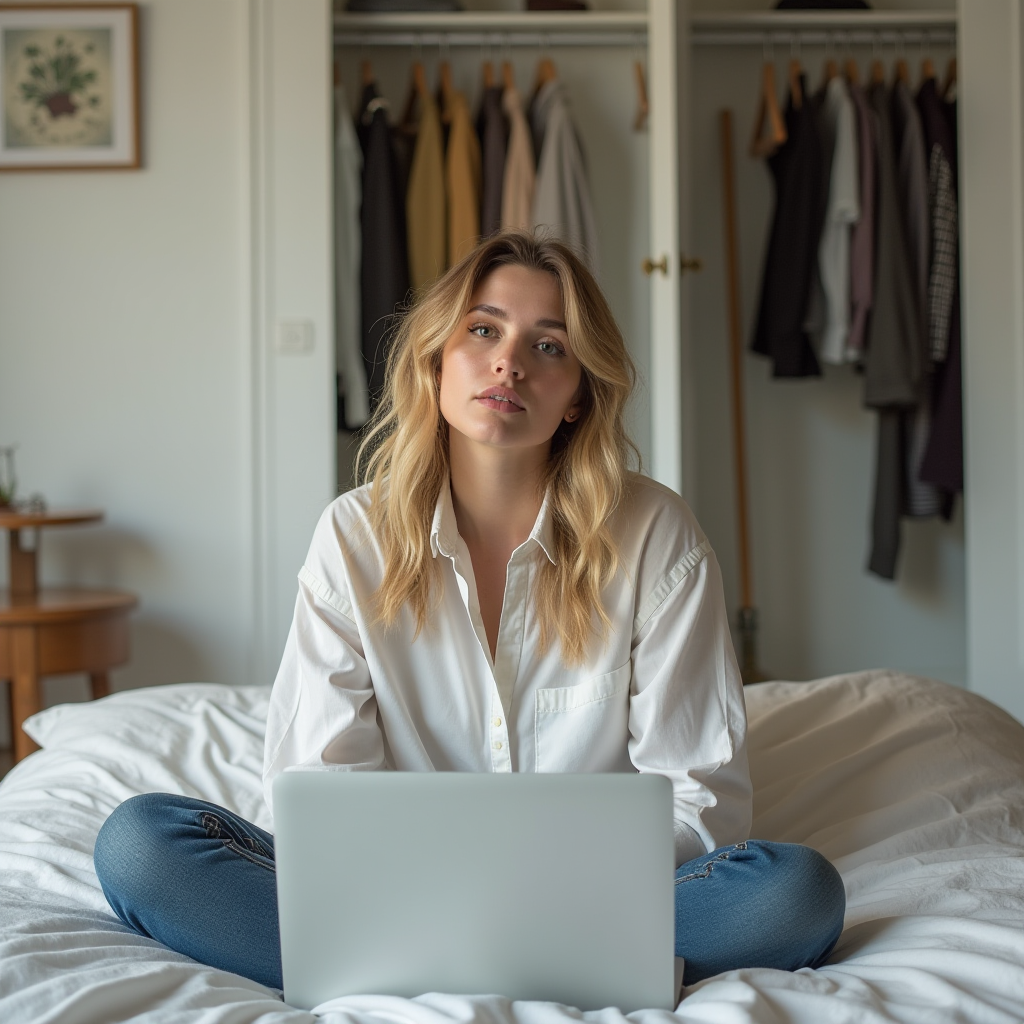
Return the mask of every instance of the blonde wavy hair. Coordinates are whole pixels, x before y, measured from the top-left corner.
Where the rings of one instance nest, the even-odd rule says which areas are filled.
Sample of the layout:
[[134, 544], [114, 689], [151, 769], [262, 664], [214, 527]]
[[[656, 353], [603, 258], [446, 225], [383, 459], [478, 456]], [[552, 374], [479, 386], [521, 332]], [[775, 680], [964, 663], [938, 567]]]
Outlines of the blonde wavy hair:
[[581, 259], [565, 243], [520, 232], [503, 232], [488, 239], [435, 282], [402, 317], [394, 333], [382, 398], [357, 455], [357, 479], [372, 483], [370, 522], [384, 558], [383, 582], [374, 596], [375, 619], [391, 626], [407, 604], [416, 616], [416, 635], [427, 623], [439, 568], [430, 547], [430, 534], [437, 497], [449, 474], [448, 427], [439, 410], [439, 379], [443, 349], [468, 311], [472, 294], [486, 276], [501, 266], [519, 266], [552, 274], [559, 282], [569, 343], [582, 368], [579, 418], [570, 424], [563, 421], [553, 437], [546, 480], [554, 537], [554, 563], [542, 559], [537, 595], [542, 650], [548, 648], [552, 623], [568, 664], [582, 662], [591, 635], [606, 636], [610, 623], [599, 596], [618, 568], [618, 552], [608, 524], [626, 488], [631, 454], [639, 461], [639, 452], [625, 431], [624, 410], [635, 383], [635, 368], [603, 293]]

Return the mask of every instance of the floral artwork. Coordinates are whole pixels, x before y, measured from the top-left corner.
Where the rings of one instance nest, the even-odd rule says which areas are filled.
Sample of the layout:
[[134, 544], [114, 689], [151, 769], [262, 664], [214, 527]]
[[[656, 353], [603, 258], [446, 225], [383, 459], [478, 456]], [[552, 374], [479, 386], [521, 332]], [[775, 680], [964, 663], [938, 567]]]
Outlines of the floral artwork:
[[136, 62], [136, 9], [134, 4], [86, 5], [17, 5], [0, 3], [0, 170], [30, 170], [66, 167], [139, 167], [138, 144]]
[[4, 63], [9, 91], [4, 111], [6, 143], [11, 148], [29, 146], [109, 146], [114, 135], [111, 99], [110, 30], [11, 30], [4, 33]]

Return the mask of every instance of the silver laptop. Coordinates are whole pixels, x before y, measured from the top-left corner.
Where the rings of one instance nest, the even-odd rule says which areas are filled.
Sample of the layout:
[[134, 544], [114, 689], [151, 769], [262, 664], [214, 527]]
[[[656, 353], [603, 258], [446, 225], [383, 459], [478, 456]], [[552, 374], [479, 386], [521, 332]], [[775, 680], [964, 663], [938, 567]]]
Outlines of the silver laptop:
[[274, 780], [275, 844], [285, 1001], [306, 1010], [344, 994], [385, 994], [411, 997], [428, 992], [502, 995], [512, 999], [554, 1001], [591, 1011], [613, 1005], [628, 1013], [643, 1008], [674, 1009], [677, 994], [674, 936], [672, 798], [670, 782], [665, 777], [633, 774], [512, 774], [364, 772], [292, 769]]

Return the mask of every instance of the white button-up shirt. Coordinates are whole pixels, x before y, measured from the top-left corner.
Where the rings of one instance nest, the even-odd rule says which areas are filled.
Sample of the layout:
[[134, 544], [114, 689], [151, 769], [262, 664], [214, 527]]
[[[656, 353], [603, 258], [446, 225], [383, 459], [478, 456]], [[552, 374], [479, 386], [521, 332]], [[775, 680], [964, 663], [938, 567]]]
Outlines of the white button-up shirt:
[[370, 496], [367, 486], [345, 493], [326, 509], [317, 527], [300, 578], [294, 618], [272, 694], [266, 736], [264, 782], [268, 806], [274, 777], [290, 766], [339, 766], [352, 770], [523, 772], [649, 772], [667, 776], [673, 784], [677, 865], [722, 845], [747, 839], [751, 816], [751, 791], [745, 747], [745, 707], [725, 611], [720, 571], [712, 550], [684, 500], [646, 477], [632, 476], [626, 496], [610, 523], [620, 554], [620, 569], [601, 597], [613, 627], [605, 638], [592, 637], [583, 664], [565, 665], [554, 629], [548, 651], [539, 649], [540, 624], [533, 595], [542, 558], [555, 559], [550, 511], [545, 500], [531, 534], [509, 559], [495, 655], [492, 660], [481, 614], [470, 553], [458, 532], [449, 486], [441, 488], [431, 530], [431, 554], [440, 561], [439, 601], [416, 639], [414, 614], [406, 608], [390, 629], [370, 620], [370, 599], [382, 580], [383, 560], [367, 518]]

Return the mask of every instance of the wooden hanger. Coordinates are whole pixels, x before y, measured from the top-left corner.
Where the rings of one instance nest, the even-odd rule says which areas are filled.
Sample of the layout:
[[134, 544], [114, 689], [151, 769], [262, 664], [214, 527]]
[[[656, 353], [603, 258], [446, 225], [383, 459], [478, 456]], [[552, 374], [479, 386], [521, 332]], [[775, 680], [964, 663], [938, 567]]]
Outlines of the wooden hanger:
[[[765, 61], [762, 72], [762, 82], [757, 113], [749, 150], [751, 156], [756, 157], [768, 156], [775, 152], [787, 139], [787, 133], [778, 103], [776, 93], [774, 63]], [[764, 134], [766, 119], [768, 131]]]
[[921, 76], [922, 84], [929, 80], [933, 80], [936, 78], [936, 74], [934, 64], [931, 59], [926, 57], [922, 60], [921, 71]]
[[838, 76], [839, 72], [838, 64], [835, 59], [831, 58], [825, 61], [822, 88], [826, 87], [830, 82]]
[[554, 63], [550, 58], [544, 57], [538, 62], [534, 87], [534, 95], [545, 85], [549, 82], [555, 80], [558, 76]]
[[949, 100], [951, 91], [957, 83], [957, 59], [954, 57], [949, 60], [947, 67], [946, 76], [942, 85], [941, 94], [943, 98]]
[[899, 58], [896, 62], [895, 69], [894, 84], [897, 82], [909, 85], [909, 71], [907, 61], [903, 58]]
[[883, 62], [879, 59], [872, 60], [871, 71], [871, 84], [874, 85], [884, 84], [886, 76]]
[[439, 67], [440, 91], [442, 102], [442, 123], [450, 124], [452, 117], [452, 103], [454, 90], [452, 82], [451, 67], [447, 60], [441, 62]]
[[798, 59], [792, 58], [789, 63], [788, 74], [788, 81], [790, 96], [790, 101], [793, 107], [798, 110], [802, 107], [803, 99], [803, 90], [801, 82], [802, 68]]
[[502, 69], [503, 85], [506, 90], [515, 90], [515, 84], [514, 70], [510, 61], [505, 60], [502, 65]]
[[855, 85], [859, 84], [859, 70], [858, 65], [855, 59], [850, 58], [845, 61], [844, 70], [845, 76], [847, 80], [851, 85]]
[[485, 89], [490, 89], [494, 87], [495, 81], [494, 67], [492, 61], [485, 61], [483, 64], [483, 80]]
[[401, 119], [398, 124], [398, 130], [402, 133], [409, 136], [415, 136], [418, 130], [418, 123], [415, 114], [417, 99], [429, 93], [424, 67], [421, 62], [415, 62], [412, 66], [412, 75], [408, 92]]
[[373, 84], [375, 80], [370, 60], [361, 60], [360, 71], [361, 83], [364, 87]]
[[638, 97], [638, 107], [633, 126], [635, 131], [645, 130], [649, 113], [649, 104], [645, 73], [642, 62], [638, 60], [633, 63]]

